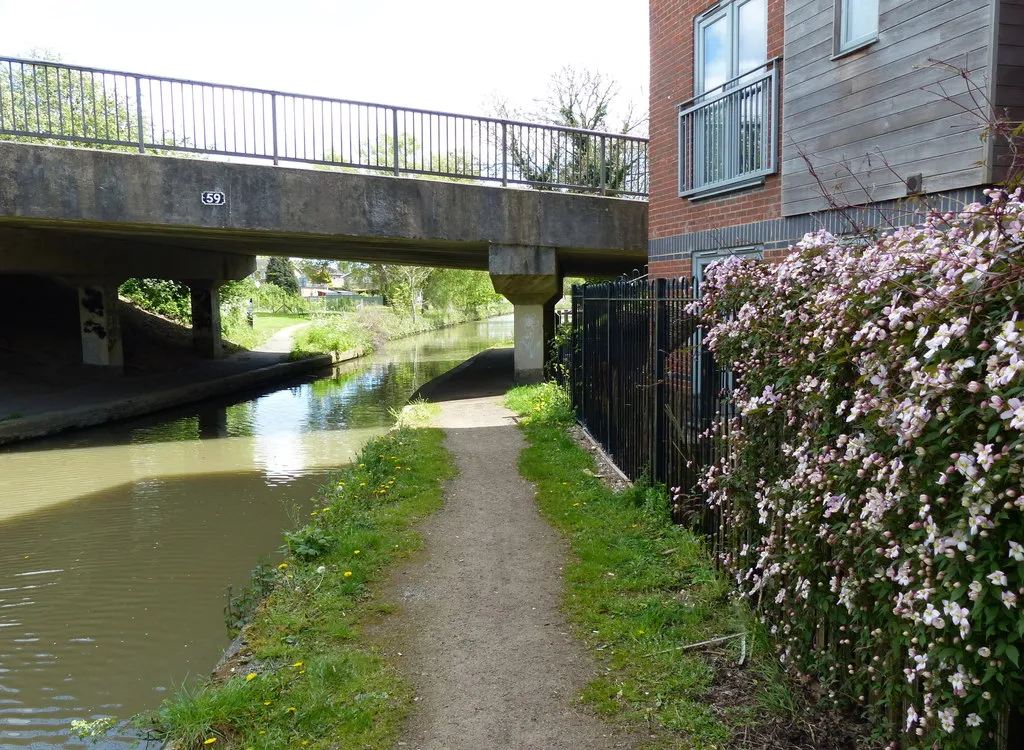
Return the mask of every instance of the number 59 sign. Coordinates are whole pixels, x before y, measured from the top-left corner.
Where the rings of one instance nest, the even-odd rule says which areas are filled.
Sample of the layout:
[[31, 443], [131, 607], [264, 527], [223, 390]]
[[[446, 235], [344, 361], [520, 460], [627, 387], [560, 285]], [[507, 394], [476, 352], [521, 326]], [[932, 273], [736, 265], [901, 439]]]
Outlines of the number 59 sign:
[[220, 206], [226, 204], [226, 196], [224, 192], [218, 191], [203, 191], [201, 194], [201, 201], [203, 205], [212, 206]]

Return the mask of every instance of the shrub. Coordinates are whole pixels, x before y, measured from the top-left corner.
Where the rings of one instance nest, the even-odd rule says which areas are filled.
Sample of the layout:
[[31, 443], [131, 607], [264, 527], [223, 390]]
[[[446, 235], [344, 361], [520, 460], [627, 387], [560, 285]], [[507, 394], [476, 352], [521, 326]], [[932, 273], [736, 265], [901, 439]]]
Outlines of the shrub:
[[158, 279], [131, 278], [124, 282], [119, 289], [119, 294], [144, 310], [158, 314], [183, 324], [191, 324], [191, 300], [189, 288], [181, 282]]
[[298, 354], [333, 353], [355, 350], [364, 353], [372, 349], [369, 333], [356, 323], [350, 315], [334, 314], [314, 319], [312, 323], [299, 331], [294, 338], [293, 353]]
[[[1024, 703], [1024, 678], [1020, 669], [1024, 635], [1020, 598], [1024, 595], [1024, 499], [1021, 482], [1024, 455], [1024, 322], [1018, 319], [1024, 296], [1024, 207], [1019, 190], [1009, 196], [991, 190], [988, 205], [973, 204], [959, 214], [931, 215], [924, 227], [900, 229], [877, 239], [842, 240], [824, 233], [809, 235], [778, 265], [729, 260], [710, 270], [698, 308], [710, 319], [706, 342], [736, 372], [738, 417], [727, 436], [731, 458], [710, 469], [704, 487], [742, 543], [726, 559], [742, 592], [753, 600], [779, 640], [782, 660], [796, 673], [819, 680], [832, 698], [868, 705], [890, 739], [905, 731], [908, 744], [948, 747], [988, 746], [1000, 714]], [[819, 627], [834, 640], [821, 649]]]

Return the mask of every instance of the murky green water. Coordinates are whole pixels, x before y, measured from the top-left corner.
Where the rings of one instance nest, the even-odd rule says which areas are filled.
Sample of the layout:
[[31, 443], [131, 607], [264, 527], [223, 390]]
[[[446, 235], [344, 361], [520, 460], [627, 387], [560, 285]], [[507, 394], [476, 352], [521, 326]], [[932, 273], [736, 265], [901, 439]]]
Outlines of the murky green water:
[[238, 402], [207, 403], [147, 418], [12, 447], [0, 453], [0, 747], [63, 747], [79, 745], [68, 735], [71, 721], [109, 715], [124, 717], [158, 705], [167, 692], [190, 677], [208, 673], [227, 644], [223, 616], [226, 587], [243, 585], [253, 565], [279, 548], [282, 529], [293, 525], [326, 473], [350, 461], [362, 444], [394, 423], [388, 410], [400, 408], [418, 386], [494, 343], [512, 338], [512, 318], [499, 318], [393, 342], [384, 353], [340, 366], [331, 376], [302, 382]]

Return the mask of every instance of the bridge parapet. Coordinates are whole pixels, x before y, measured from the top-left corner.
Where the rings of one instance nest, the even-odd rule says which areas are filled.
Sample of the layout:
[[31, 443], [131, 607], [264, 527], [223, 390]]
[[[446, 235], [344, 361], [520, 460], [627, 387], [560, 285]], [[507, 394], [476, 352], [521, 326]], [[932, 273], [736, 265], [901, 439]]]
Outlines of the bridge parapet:
[[229, 159], [262, 160], [332, 167], [347, 170], [454, 179], [483, 183], [642, 198], [648, 194], [647, 139], [612, 133], [274, 91], [13, 58], [0, 58], [0, 137], [12, 140], [49, 141], [101, 148], [172, 154], [196, 153]]

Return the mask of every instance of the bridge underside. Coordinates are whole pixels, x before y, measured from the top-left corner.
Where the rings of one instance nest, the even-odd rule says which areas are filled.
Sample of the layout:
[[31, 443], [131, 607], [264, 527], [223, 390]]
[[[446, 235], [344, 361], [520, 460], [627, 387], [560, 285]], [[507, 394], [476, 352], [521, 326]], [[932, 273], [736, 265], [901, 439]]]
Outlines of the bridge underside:
[[[0, 274], [26, 273], [64, 277], [79, 285], [84, 359], [89, 363], [117, 366], [122, 362], [116, 321], [110, 311], [118, 284], [130, 276], [184, 280], [192, 289], [196, 345], [209, 357], [220, 352], [217, 287], [225, 280], [242, 278], [252, 272], [256, 254], [419, 265], [490, 271], [496, 290], [511, 299], [516, 309], [516, 370], [522, 380], [538, 378], [551, 325], [550, 309], [559, 296], [563, 275], [616, 276], [646, 264], [647, 230], [646, 203], [612, 198], [351, 173], [205, 161], [26, 144], [0, 143]], [[209, 206], [200, 199], [207, 191], [222, 194], [224, 203]]]

